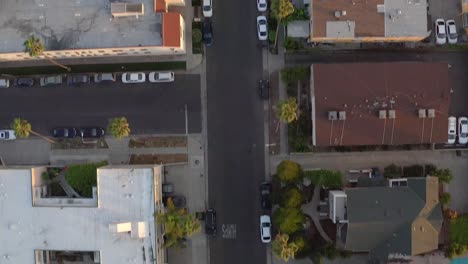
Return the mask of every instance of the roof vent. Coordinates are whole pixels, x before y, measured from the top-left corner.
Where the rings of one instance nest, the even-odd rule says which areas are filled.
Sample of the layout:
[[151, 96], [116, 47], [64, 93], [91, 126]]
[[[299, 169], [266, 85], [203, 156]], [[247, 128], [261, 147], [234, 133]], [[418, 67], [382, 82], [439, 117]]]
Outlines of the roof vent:
[[379, 119], [386, 119], [386, 110], [379, 110]]
[[435, 109], [428, 109], [427, 112], [428, 117], [431, 118], [435, 118]]
[[385, 5], [377, 5], [377, 12], [380, 13], [385, 13]]
[[396, 114], [395, 110], [388, 110], [388, 113], [389, 119], [395, 119], [396, 118]]
[[339, 111], [339, 120], [346, 120], [346, 112], [344, 111]]
[[340, 18], [341, 16], [341, 11], [335, 11], [334, 14], [336, 18]]
[[333, 120], [337, 120], [337, 111], [329, 111], [328, 114], [328, 120], [333, 121]]
[[426, 118], [426, 109], [420, 109], [419, 108], [418, 113], [419, 118]]
[[342, 16], [346, 16], [347, 15], [347, 11], [346, 10], [342, 10], [341, 13]]

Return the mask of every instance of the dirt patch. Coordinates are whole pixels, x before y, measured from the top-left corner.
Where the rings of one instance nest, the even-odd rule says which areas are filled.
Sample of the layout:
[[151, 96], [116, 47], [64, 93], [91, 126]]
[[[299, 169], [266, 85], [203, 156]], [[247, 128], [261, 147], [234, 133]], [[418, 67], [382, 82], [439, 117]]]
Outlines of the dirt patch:
[[279, 127], [280, 125], [279, 120], [276, 114], [275, 108], [278, 103], [279, 99], [279, 72], [277, 71], [270, 74], [270, 93], [269, 116], [269, 145], [270, 143], [269, 151], [271, 155], [279, 154], [280, 150], [280, 131]]
[[335, 241], [336, 239], [336, 228], [337, 230], [336, 224], [335, 224], [329, 219], [325, 220], [320, 220], [321, 225], [325, 232], [329, 237], [331, 240]]
[[72, 139], [62, 139], [56, 140], [55, 139], [56, 143], [51, 144], [51, 149], [97, 149], [108, 148], [108, 146], [105, 140], [106, 139], [98, 139], [93, 143], [83, 143], [81, 138], [76, 138]]
[[131, 155], [130, 160], [130, 164], [163, 164], [170, 163], [187, 162], [188, 160], [187, 154], [143, 154], [141, 155]]
[[187, 137], [185, 136], [167, 136], [163, 137], [145, 137], [130, 139], [129, 143], [129, 147], [132, 148], [156, 148], [179, 147], [186, 147], [187, 145]]

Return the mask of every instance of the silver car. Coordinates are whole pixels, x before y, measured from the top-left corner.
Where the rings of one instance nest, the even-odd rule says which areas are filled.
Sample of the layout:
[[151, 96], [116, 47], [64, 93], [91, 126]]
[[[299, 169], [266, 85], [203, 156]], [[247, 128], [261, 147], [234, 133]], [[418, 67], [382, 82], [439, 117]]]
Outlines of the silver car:
[[56, 75], [54, 76], [49, 76], [40, 78], [40, 85], [43, 86], [47, 86], [58, 85], [62, 83], [62, 75]]

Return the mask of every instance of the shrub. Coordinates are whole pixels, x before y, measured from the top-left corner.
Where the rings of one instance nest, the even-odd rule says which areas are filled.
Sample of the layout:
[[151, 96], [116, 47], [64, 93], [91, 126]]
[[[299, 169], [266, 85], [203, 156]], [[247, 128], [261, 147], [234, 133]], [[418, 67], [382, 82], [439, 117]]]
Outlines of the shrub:
[[424, 176], [423, 167], [420, 165], [411, 165], [413, 166], [408, 166], [403, 168], [403, 177], [407, 178], [414, 177], [422, 177]]
[[323, 186], [331, 188], [341, 188], [344, 184], [343, 176], [342, 176], [341, 172], [337, 171], [325, 170], [317, 170], [313, 171], [305, 171], [304, 173], [304, 177], [306, 177], [313, 183], [311, 184]]
[[447, 218], [450, 220], [456, 219], [458, 217], [458, 213], [454, 210], [450, 209], [446, 209], [444, 212]]
[[273, 218], [273, 225], [276, 226], [279, 231], [284, 234], [292, 234], [298, 231], [303, 230], [303, 226], [306, 220], [305, 216], [299, 208], [287, 208], [281, 207], [274, 211]]
[[288, 184], [293, 184], [301, 181], [302, 179], [302, 174], [303, 174], [301, 166], [297, 163], [289, 160], [284, 160], [278, 165], [277, 170], [278, 179], [279, 179], [281, 183]]
[[383, 173], [385, 178], [391, 178], [389, 179], [396, 178], [402, 177], [401, 176], [401, 167], [398, 166], [394, 164], [390, 164], [390, 165], [385, 167], [384, 169], [384, 173]]
[[309, 75], [309, 68], [305, 66], [296, 66], [298, 67], [293, 67], [285, 68], [281, 70], [281, 78], [285, 83], [289, 85], [291, 84], [293, 85], [297, 83], [297, 81], [302, 81], [307, 79]]
[[268, 33], [268, 38], [269, 44], [273, 44], [275, 41], [276, 35], [276, 31], [274, 30], [269, 30]]
[[444, 206], [449, 204], [451, 200], [451, 195], [448, 193], [444, 193], [440, 196], [439, 200], [442, 205], [444, 205]]
[[107, 161], [103, 161], [105, 162], [85, 164], [72, 165], [68, 166], [65, 177], [67, 181], [73, 189], [81, 195], [85, 197], [92, 197], [92, 187], [97, 186], [97, 168], [107, 165]]
[[303, 195], [300, 190], [296, 187], [295, 186], [287, 189], [283, 193], [282, 201], [282, 205], [287, 208], [299, 208], [304, 201], [304, 199]]
[[434, 176], [435, 171], [436, 173], [437, 167], [435, 165], [431, 164], [426, 164], [425, 167], [425, 176], [429, 175], [430, 176]]
[[300, 41], [287, 37], [286, 37], [283, 43], [284, 48], [289, 51], [296, 51], [302, 49], [303, 47], [302, 43]]
[[449, 184], [453, 178], [453, 177], [452, 173], [450, 169], [438, 169], [433, 173], [434, 175], [432, 176], [435, 176], [439, 178], [439, 182]]
[[192, 38], [193, 42], [199, 44], [197, 43], [201, 43], [202, 39], [202, 33], [200, 29], [196, 28], [194, 30], [193, 28], [192, 34]]

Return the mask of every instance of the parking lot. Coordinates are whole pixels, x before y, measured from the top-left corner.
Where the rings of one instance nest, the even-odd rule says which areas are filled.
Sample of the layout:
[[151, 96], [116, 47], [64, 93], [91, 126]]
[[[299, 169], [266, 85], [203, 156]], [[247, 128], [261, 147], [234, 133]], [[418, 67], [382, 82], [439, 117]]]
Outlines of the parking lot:
[[34, 131], [47, 134], [55, 127], [64, 126], [100, 126], [106, 128], [110, 117], [126, 116], [133, 134], [163, 134], [186, 133], [186, 123], [188, 123], [188, 133], [200, 133], [201, 129], [200, 76], [196, 75], [182, 75], [176, 74], [174, 82], [164, 83], [123, 84], [118, 75], [116, 83], [92, 83], [79, 86], [69, 86], [65, 83], [58, 86], [40, 87], [37, 79], [35, 86], [27, 88], [13, 87], [0, 89], [0, 129], [9, 128], [12, 121], [15, 117], [20, 117], [29, 121]]

